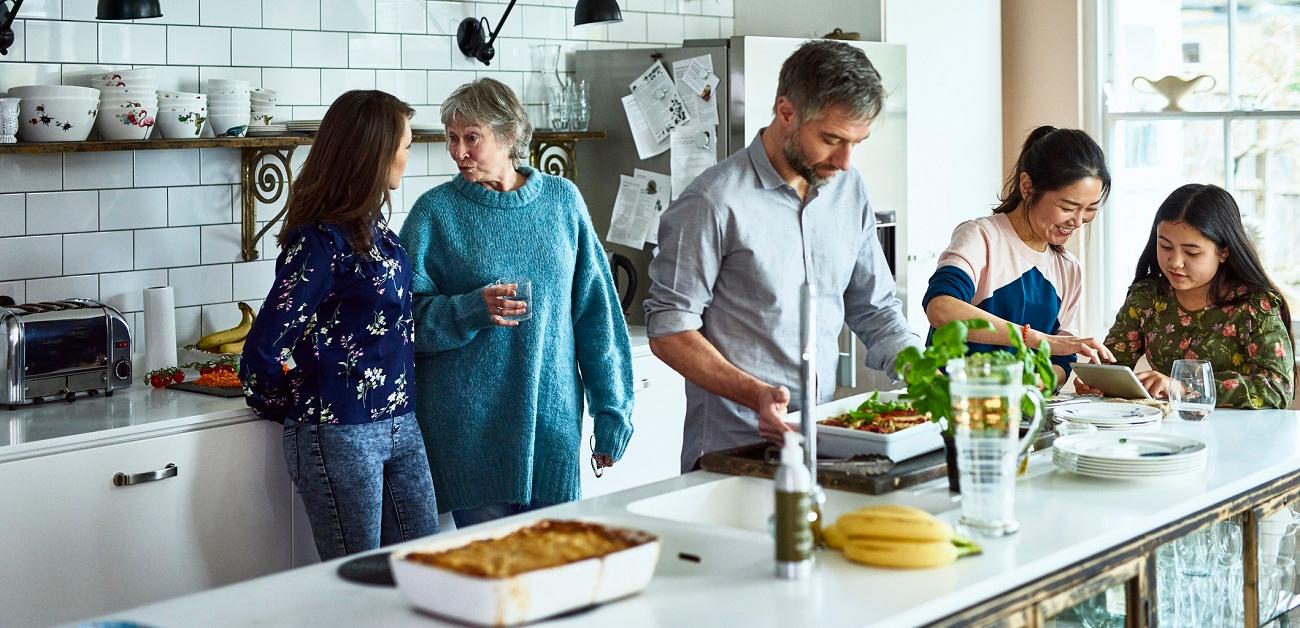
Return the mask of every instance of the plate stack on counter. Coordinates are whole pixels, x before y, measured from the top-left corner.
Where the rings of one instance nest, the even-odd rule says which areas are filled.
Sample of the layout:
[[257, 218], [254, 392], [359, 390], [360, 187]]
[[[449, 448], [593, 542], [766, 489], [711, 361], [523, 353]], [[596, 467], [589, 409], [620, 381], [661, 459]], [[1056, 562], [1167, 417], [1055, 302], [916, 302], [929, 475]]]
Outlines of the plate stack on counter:
[[1098, 432], [1145, 432], [1158, 430], [1164, 413], [1157, 407], [1133, 403], [1111, 402], [1095, 402], [1059, 407], [1054, 410], [1053, 418], [1057, 423], [1067, 421], [1073, 424], [1094, 425]]
[[319, 129], [322, 120], [292, 120], [285, 123], [289, 133], [294, 133], [315, 134]]
[[1099, 432], [1066, 436], [1056, 440], [1053, 446], [1053, 462], [1058, 468], [1082, 475], [1110, 479], [1149, 479], [1198, 472], [1205, 468], [1209, 453], [1204, 442], [1191, 438], [1168, 434], [1120, 434]]

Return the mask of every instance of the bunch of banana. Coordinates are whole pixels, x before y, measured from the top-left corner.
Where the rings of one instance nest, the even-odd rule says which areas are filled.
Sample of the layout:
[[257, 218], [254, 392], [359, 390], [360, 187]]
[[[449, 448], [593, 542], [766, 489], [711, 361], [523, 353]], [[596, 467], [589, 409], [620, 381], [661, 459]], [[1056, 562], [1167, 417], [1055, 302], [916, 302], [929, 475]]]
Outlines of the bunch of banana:
[[830, 548], [842, 551], [847, 558], [853, 561], [874, 566], [897, 568], [928, 568], [950, 564], [962, 556], [981, 553], [981, 548], [972, 541], [957, 535], [950, 526], [921, 509], [900, 505], [882, 505], [861, 508], [842, 515], [836, 522], [823, 530], [823, 538]]
[[253, 310], [246, 303], [240, 302], [238, 306], [242, 313], [242, 321], [234, 327], [212, 333], [202, 337], [194, 347], [200, 350], [215, 353], [242, 353], [245, 339], [251, 329], [255, 316]]

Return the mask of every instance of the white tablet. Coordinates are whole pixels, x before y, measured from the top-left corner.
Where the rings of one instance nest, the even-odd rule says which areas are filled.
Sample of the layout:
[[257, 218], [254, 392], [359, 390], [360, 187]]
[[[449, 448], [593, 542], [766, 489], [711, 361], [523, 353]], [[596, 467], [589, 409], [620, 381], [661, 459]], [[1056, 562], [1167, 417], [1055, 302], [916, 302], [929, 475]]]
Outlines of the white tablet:
[[1106, 396], [1130, 399], [1150, 399], [1150, 395], [1138, 379], [1130, 367], [1119, 365], [1114, 365], [1090, 363], [1076, 363], [1071, 366], [1077, 377], [1086, 384], [1103, 392]]

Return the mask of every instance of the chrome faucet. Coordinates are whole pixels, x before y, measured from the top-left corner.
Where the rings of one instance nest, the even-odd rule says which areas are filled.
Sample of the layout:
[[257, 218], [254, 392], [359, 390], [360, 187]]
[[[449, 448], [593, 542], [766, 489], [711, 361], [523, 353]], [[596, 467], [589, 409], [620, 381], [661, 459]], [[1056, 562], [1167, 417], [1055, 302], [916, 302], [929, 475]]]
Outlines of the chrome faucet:
[[813, 524], [819, 538], [825, 495], [819, 484], [817, 476], [817, 439], [816, 422], [812, 414], [817, 406], [816, 335], [817, 326], [816, 317], [815, 292], [809, 277], [805, 273], [805, 280], [801, 288], [801, 330], [800, 334], [801, 348], [801, 412], [800, 429], [804, 439], [804, 460], [809, 472], [811, 481], [809, 493], [811, 506], [817, 515], [817, 520]]

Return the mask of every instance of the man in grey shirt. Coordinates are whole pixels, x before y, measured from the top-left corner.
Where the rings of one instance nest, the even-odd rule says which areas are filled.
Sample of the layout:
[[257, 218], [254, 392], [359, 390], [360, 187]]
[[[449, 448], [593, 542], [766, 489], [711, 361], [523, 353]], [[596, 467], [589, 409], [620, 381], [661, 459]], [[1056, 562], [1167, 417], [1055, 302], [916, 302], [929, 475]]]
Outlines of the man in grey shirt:
[[802, 45], [781, 67], [773, 120], [748, 146], [701, 174], [661, 217], [658, 253], [650, 265], [651, 288], [645, 304], [651, 351], [686, 378], [687, 408], [681, 463], [685, 473], [704, 453], [767, 440], [777, 442], [788, 428], [783, 419], [787, 411], [797, 410], [790, 398], [800, 399], [800, 292], [806, 271], [816, 291], [818, 400], [829, 401], [834, 393], [839, 331], [845, 322], [867, 346], [866, 366], [893, 374], [896, 355], [906, 346], [923, 346], [919, 337], [908, 329], [876, 232], [876, 223], [861, 176], [850, 165], [851, 150], [866, 138], [885, 98], [879, 75], [861, 50], [840, 42], [818, 41]]

